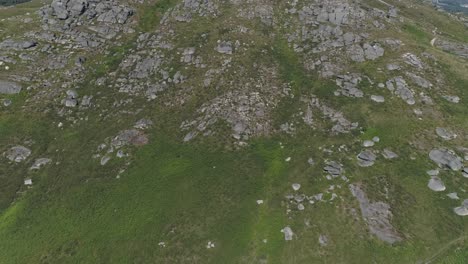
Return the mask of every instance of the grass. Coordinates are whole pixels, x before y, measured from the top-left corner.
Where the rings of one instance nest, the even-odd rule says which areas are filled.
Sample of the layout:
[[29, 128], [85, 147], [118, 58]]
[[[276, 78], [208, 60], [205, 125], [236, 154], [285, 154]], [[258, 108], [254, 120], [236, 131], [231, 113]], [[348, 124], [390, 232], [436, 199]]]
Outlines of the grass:
[[152, 31], [156, 29], [159, 25], [160, 20], [165, 12], [176, 5], [177, 1], [173, 0], [157, 0], [156, 3], [144, 5], [141, 9], [139, 13], [140, 14], [139, 19], [139, 27], [141, 31], [146, 32]]
[[[192, 146], [175, 143], [170, 139], [162, 137], [138, 152], [137, 163], [119, 180], [92, 181], [88, 184], [68, 189], [65, 196], [60, 192], [42, 198], [38, 205], [36, 195], [27, 196], [2, 216], [3, 227], [0, 236], [9, 236], [15, 231], [15, 239], [1, 242], [0, 247], [9, 250], [2, 250], [1, 258], [12, 263], [33, 261], [39, 259], [68, 262], [72, 261], [126, 263], [138, 256], [147, 262], [155, 257], [161, 261], [180, 261], [184, 254], [180, 255], [178, 250], [197, 249], [198, 253], [190, 252], [208, 262], [216, 263], [216, 259], [233, 259], [245, 253], [253, 231], [252, 224], [257, 210], [255, 200], [261, 196], [262, 182], [278, 173], [277, 162], [268, 165], [271, 159], [275, 159], [276, 153], [271, 158], [268, 150], [263, 149], [263, 143], [259, 142], [260, 156], [255, 157], [248, 153], [223, 153], [206, 151], [203, 146]], [[213, 240], [220, 248], [209, 251], [204, 248], [208, 240]], [[141, 255], [137, 248], [142, 250], [151, 248], [157, 252], [157, 256], [151, 254]], [[38, 185], [34, 191], [38, 194], [47, 190], [48, 186]], [[168, 249], [161, 249], [156, 245], [161, 241], [167, 241]], [[48, 236], [49, 245], [45, 249], [40, 241]], [[32, 238], [19, 248], [17, 243], [22, 243], [26, 236]], [[63, 177], [79, 177], [79, 173], [69, 173]], [[16, 217], [14, 224], [6, 224], [9, 220]], [[22, 252], [25, 247], [29, 248], [29, 253]], [[58, 223], [54, 227], [50, 227], [49, 223]], [[29, 210], [15, 209], [24, 206]], [[121, 253], [115, 254], [117, 247]], [[271, 220], [267, 214], [264, 219]]]
[[[375, 104], [366, 99], [353, 99], [332, 96], [336, 85], [304, 70], [301, 58], [277, 32], [270, 34], [273, 29], [258, 25], [259, 21], [241, 21], [252, 30], [260, 30], [263, 34], [247, 35], [235, 33], [236, 16], [222, 8], [221, 19], [194, 18], [192, 29], [181, 22], [174, 29], [183, 36], [173, 41], [177, 48], [164, 55], [178, 58], [185, 47], [207, 44], [195, 52], [207, 56], [205, 63], [212, 66], [220, 63], [213, 46], [218, 38], [244, 41], [255, 40], [250, 52], [236, 51], [232, 64], [244, 66], [248, 77], [256, 77], [252, 61], [271, 64], [279, 69], [279, 80], [291, 86], [295, 98], [284, 98], [275, 112], [275, 126], [293, 119], [303, 106], [299, 97], [314, 94], [322, 101], [343, 112], [350, 121], [358, 121], [363, 129], [352, 134], [334, 136], [325, 131], [326, 123], [315, 113], [316, 129], [299, 125], [295, 136], [277, 135], [252, 139], [248, 147], [228, 151], [223, 144], [229, 137], [230, 129], [226, 123], [218, 124], [217, 132], [228, 135], [202, 138], [187, 144], [181, 142], [180, 123], [193, 115], [192, 111], [203, 103], [229, 88], [196, 90], [188, 105], [170, 107], [137, 99], [135, 108], [142, 110], [135, 116], [118, 116], [112, 106], [113, 100], [126, 99], [125, 95], [115, 93], [107, 87], [95, 87], [93, 80], [116, 70], [125, 56], [135, 51], [135, 36], [131, 35], [106, 53], [98, 54], [87, 63], [93, 72], [81, 85], [80, 93], [93, 94], [102, 93], [95, 99], [101, 108], [87, 111], [88, 121], [75, 124], [66, 121], [63, 130], [56, 127], [61, 118], [51, 113], [30, 112], [23, 114], [21, 107], [29, 95], [25, 92], [12, 97], [14, 104], [0, 116], [0, 143], [2, 152], [10, 145], [31, 141], [33, 153], [25, 164], [0, 166], [0, 263], [256, 263], [264, 261], [271, 263], [413, 263], [431, 258], [441, 249], [434, 259], [441, 263], [463, 263], [466, 254], [463, 237], [467, 235], [467, 221], [453, 214], [454, 201], [428, 190], [425, 171], [435, 166], [427, 157], [427, 153], [409, 142], [423, 141], [430, 148], [435, 141], [426, 133], [441, 125], [465, 128], [466, 105], [442, 104], [440, 111], [447, 115], [445, 120], [430, 119], [416, 120], [411, 107], [398, 98], [391, 98], [387, 90], [377, 91], [386, 96], [385, 104]], [[393, 214], [392, 224], [406, 237], [404, 242], [390, 246], [372, 236], [360, 216], [357, 203], [348, 190], [348, 183], [341, 180], [326, 181], [323, 169], [326, 160], [334, 160], [345, 164], [345, 174], [352, 182], [363, 182], [370, 200], [390, 203]], [[91, 157], [99, 144], [130, 126], [141, 117], [147, 117], [156, 122], [149, 132], [150, 144], [140, 148], [127, 148], [131, 165], [126, 167], [124, 160], [113, 159], [105, 167]], [[381, 151], [388, 146], [401, 157], [388, 162], [379, 155], [375, 166], [368, 168], [357, 167], [355, 155], [362, 150], [361, 141], [378, 135], [381, 140], [373, 149]], [[139, 31], [152, 32], [157, 28], [163, 14], [175, 5], [176, 1], [164, 0], [138, 10]], [[326, 200], [335, 192], [340, 198], [308, 205], [302, 213], [284, 199], [295, 182], [301, 183], [301, 192], [309, 195], [323, 193]], [[430, 39], [426, 22], [416, 23], [409, 21], [403, 29], [409, 50]], [[442, 64], [449, 81], [447, 87], [466, 100], [464, 70], [454, 64]], [[386, 80], [386, 76], [378, 70], [392, 54], [387, 52], [382, 59], [353, 67], [354, 71]], [[174, 63], [171, 67], [189, 75], [188, 85], [196, 86], [204, 77], [205, 70], [185, 69], [185, 65]], [[467, 187], [460, 175], [444, 171], [441, 175], [449, 188]], [[38, 172], [27, 171], [33, 159], [44, 156], [57, 161]], [[286, 243], [280, 230], [289, 224], [297, 236]], [[23, 188], [22, 181], [25, 177], [33, 177], [33, 189]], [[326, 234], [330, 241], [327, 247], [319, 246], [318, 237]], [[363, 82], [361, 88], [369, 95], [374, 89], [370, 83]], [[206, 249], [207, 241], [215, 242], [215, 249]], [[238, 76], [230, 73], [224, 78], [235, 81]], [[115, 179], [121, 168], [126, 168], [120, 179]], [[314, 166], [307, 163], [309, 156], [317, 162]], [[346, 145], [349, 151], [338, 151], [340, 145]], [[160, 96], [175, 96], [172, 90]], [[108, 109], [104, 116], [100, 116], [100, 109]], [[264, 205], [255, 204], [258, 199], [264, 200]], [[420, 49], [431, 49], [426, 42]], [[332, 155], [322, 150], [333, 149]], [[445, 59], [450, 62], [454, 59], [448, 55]]]

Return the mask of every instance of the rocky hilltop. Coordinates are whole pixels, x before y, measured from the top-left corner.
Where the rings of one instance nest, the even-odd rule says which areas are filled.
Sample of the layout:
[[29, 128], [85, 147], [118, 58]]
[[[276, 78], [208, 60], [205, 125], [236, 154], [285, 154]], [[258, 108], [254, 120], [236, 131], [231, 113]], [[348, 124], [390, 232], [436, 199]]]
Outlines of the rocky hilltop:
[[132, 263], [326, 263], [427, 263], [438, 260], [449, 263], [465, 260], [468, 217], [468, 25], [465, 18], [435, 11], [430, 4], [419, 1], [346, 0], [316, 1], [125, 0], [35, 0], [0, 11], [0, 232], [0, 257], [8, 263]]

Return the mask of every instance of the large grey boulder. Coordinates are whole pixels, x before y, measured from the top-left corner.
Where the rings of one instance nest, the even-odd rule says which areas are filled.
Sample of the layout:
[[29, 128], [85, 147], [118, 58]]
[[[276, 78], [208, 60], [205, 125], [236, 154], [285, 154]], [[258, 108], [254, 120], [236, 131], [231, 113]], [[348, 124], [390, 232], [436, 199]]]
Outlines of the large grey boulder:
[[55, 16], [59, 19], [64, 20], [68, 18], [67, 4], [68, 0], [54, 0], [53, 2], [52, 0], [51, 6], [54, 17]]
[[357, 87], [359, 83], [360, 83], [362, 79], [358, 75], [354, 74], [349, 74], [351, 75], [338, 75], [336, 80], [336, 84], [340, 87], [339, 94], [341, 94], [348, 97], [355, 97], [359, 98], [364, 96], [364, 93], [358, 88]]
[[364, 150], [366, 151], [362, 151], [357, 157], [358, 161], [358, 165], [362, 167], [369, 167], [373, 165], [376, 159], [376, 156], [372, 151], [368, 150]]
[[403, 56], [404, 61], [408, 64], [415, 67], [420, 69], [424, 68], [424, 66], [421, 60], [415, 55], [411, 53], [405, 53]]
[[7, 39], [0, 43], [0, 49], [13, 49], [17, 50], [28, 49], [35, 47], [37, 44], [37, 42], [33, 40], [16, 41], [11, 39]]
[[223, 42], [219, 42], [218, 46], [216, 47], [216, 51], [223, 54], [232, 54], [233, 52], [232, 43], [229, 41], [221, 41]]
[[23, 161], [29, 157], [31, 153], [31, 150], [23, 146], [17, 146], [13, 147], [4, 153], [5, 157], [11, 161], [17, 162], [18, 163]]
[[85, 12], [89, 5], [88, 0], [53, 0], [50, 6], [52, 9], [52, 14], [56, 17], [61, 20], [65, 20], [69, 18], [70, 17], [77, 17], [81, 15]]
[[356, 44], [348, 47], [347, 52], [350, 57], [351, 60], [357, 62], [363, 62], [366, 60], [365, 57], [365, 53], [361, 46], [357, 44]]
[[140, 146], [148, 144], [149, 140], [146, 134], [145, 135], [142, 131], [135, 129], [130, 129], [128, 130], [124, 130], [120, 132], [117, 136], [112, 139], [111, 144], [114, 148], [119, 148], [123, 146], [130, 145]]
[[113, 6], [111, 9], [104, 13], [98, 16], [97, 21], [109, 23], [116, 23], [123, 24], [127, 21], [129, 17], [133, 15], [133, 10], [127, 7], [119, 6]]
[[402, 99], [408, 104], [413, 106], [416, 102], [414, 98], [414, 94], [409, 88], [406, 82], [403, 78], [399, 76], [392, 79], [386, 82], [386, 86], [388, 90], [389, 90]]
[[464, 167], [466, 168], [464, 168], [463, 167], [462, 174], [465, 178], [468, 178], [468, 167]]
[[22, 87], [18, 84], [13, 82], [8, 81], [4, 81], [0, 80], [0, 94], [17, 94], [20, 92], [21, 92]]
[[433, 149], [429, 154], [430, 159], [436, 163], [440, 166], [446, 167], [451, 169], [452, 170], [457, 171], [461, 170], [463, 166], [461, 158], [456, 155], [453, 151], [445, 149]]
[[374, 60], [384, 55], [384, 50], [379, 44], [375, 44], [371, 45], [372, 44], [365, 43], [363, 46], [364, 52], [366, 59], [370, 60]]
[[406, 75], [417, 85], [423, 88], [429, 89], [430, 88], [433, 86], [432, 83], [420, 76], [413, 73], [407, 73]]
[[454, 208], [454, 212], [458, 215], [463, 216], [467, 216], [468, 214], [468, 199], [465, 199], [462, 204], [461, 206]]
[[403, 239], [391, 224], [391, 220], [393, 216], [390, 207], [387, 203], [380, 201], [375, 202], [371, 202], [364, 191], [359, 184], [350, 184], [349, 188], [353, 196], [358, 200], [361, 211], [362, 218], [366, 221], [368, 225], [369, 231], [381, 240], [387, 243], [392, 244], [403, 240]]
[[444, 191], [446, 189], [445, 185], [442, 180], [438, 177], [437, 176], [433, 176], [429, 181], [428, 183], [428, 187], [432, 190], [437, 192]]
[[445, 140], [450, 140], [456, 138], [457, 136], [456, 134], [445, 128], [437, 127], [436, 129], [436, 133], [437, 135]]
[[324, 171], [325, 171], [333, 177], [335, 178], [336, 177], [340, 176], [343, 172], [343, 165], [335, 161], [328, 161], [327, 163], [326, 161], [326, 166], [324, 167]]

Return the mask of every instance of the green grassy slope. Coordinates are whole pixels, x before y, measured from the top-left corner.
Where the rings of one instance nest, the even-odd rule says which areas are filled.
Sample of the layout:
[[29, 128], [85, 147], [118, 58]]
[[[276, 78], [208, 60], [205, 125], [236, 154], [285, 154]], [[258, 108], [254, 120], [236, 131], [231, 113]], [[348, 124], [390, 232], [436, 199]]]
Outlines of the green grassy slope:
[[[33, 153], [43, 153], [60, 164], [49, 165], [38, 172], [31, 172], [19, 165], [0, 167], [1, 180], [0, 193], [0, 263], [314, 263], [420, 263], [427, 260], [436, 263], [464, 263], [467, 258], [468, 221], [452, 213], [453, 202], [443, 194], [431, 192], [427, 187], [425, 171], [435, 166], [407, 140], [427, 136], [413, 131], [432, 131], [435, 126], [454, 126], [468, 130], [468, 104], [452, 104], [438, 102], [445, 118], [416, 121], [409, 106], [394, 97], [381, 106], [366, 100], [334, 97], [330, 88], [332, 84], [305, 73], [300, 59], [280, 35], [264, 46], [273, 47], [265, 54], [266, 60], [279, 66], [281, 81], [290, 83], [296, 97], [283, 99], [274, 115], [275, 123], [280, 124], [289, 119], [299, 105], [299, 95], [312, 92], [334, 107], [346, 112], [364, 128], [363, 133], [334, 136], [325, 131], [299, 127], [296, 136], [279, 135], [253, 139], [247, 147], [236, 150], [226, 149], [215, 137], [184, 144], [178, 127], [192, 107], [205, 98], [195, 98], [184, 108], [168, 108], [159, 104], [150, 104], [140, 114], [155, 121], [155, 126], [149, 130], [150, 144], [140, 148], [133, 148], [132, 164], [124, 173], [118, 174], [123, 161], [113, 159], [106, 167], [89, 158], [103, 139], [131, 125], [131, 118], [115, 117], [104, 120], [97, 114], [90, 112], [88, 121], [73, 127], [56, 129], [56, 117], [47, 113], [21, 114], [20, 106], [2, 112], [0, 118], [0, 145], [19, 144], [28, 138], [35, 142]], [[393, 223], [406, 239], [392, 246], [384, 243], [369, 234], [366, 225], [352, 209], [359, 207], [350, 194], [346, 183], [336, 190], [341, 199], [318, 203], [301, 212], [294, 210], [287, 215], [285, 195], [291, 192], [291, 183], [301, 182], [303, 190], [308, 193], [326, 192], [330, 184], [323, 176], [322, 169], [327, 158], [344, 162], [348, 178], [365, 183], [371, 199], [379, 200], [384, 196], [383, 185], [391, 192], [390, 202], [394, 215]], [[465, 63], [450, 55], [441, 53], [428, 45], [431, 25], [409, 21], [400, 33], [408, 49], [429, 50], [440, 56], [445, 73], [451, 77], [449, 85], [464, 101], [468, 101], [468, 76]], [[333, 157], [318, 148], [336, 149], [342, 144], [348, 144], [351, 154], [362, 150], [358, 139], [368, 139], [377, 135], [382, 139], [376, 149], [393, 148], [404, 158], [376, 163], [372, 168], [357, 167], [354, 157], [336, 151]], [[134, 47], [132, 35], [124, 45], [112, 49], [108, 55], [97, 55], [90, 63], [94, 71], [89, 79], [95, 79], [115, 70], [120, 61]], [[139, 10], [140, 30], [145, 31], [157, 29], [160, 15], [173, 5], [173, 1], [162, 1], [150, 8]], [[216, 39], [224, 25], [201, 21], [199, 27], [188, 31], [202, 32], [211, 31]], [[443, 171], [447, 187], [468, 186], [457, 174]], [[86, 79], [82, 89], [120, 98], [104, 88], [94, 86]], [[358, 65], [355, 70], [370, 74], [387, 61]], [[298, 236], [292, 241], [285, 241], [280, 230], [289, 224]], [[16, 188], [25, 175], [34, 177], [33, 189]], [[450, 32], [455, 39], [466, 40], [465, 32], [457, 27]], [[326, 234], [330, 239], [328, 247], [321, 247], [318, 242], [319, 234]], [[26, 99], [24, 93], [11, 97], [18, 106]], [[214, 249], [205, 248], [209, 240], [216, 244]], [[312, 166], [307, 163], [309, 156], [318, 162]], [[194, 39], [180, 38], [180, 42], [192, 43]], [[434, 10], [426, 9], [424, 14], [433, 14]], [[264, 204], [257, 205], [258, 198], [264, 200]], [[269, 41], [265, 36], [258, 36], [260, 40]]]

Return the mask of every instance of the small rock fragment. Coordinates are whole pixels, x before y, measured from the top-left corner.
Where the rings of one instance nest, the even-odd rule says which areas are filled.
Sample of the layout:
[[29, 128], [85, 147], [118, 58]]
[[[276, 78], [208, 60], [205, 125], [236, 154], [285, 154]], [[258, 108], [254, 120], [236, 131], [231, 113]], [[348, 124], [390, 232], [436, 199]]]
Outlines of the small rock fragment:
[[371, 140], [366, 140], [363, 142], [363, 146], [366, 147], [371, 147], [375, 145], [375, 142]]
[[378, 103], [382, 103], [385, 102], [385, 98], [383, 96], [377, 95], [371, 95], [371, 100]]
[[281, 230], [282, 233], [284, 233], [284, 239], [287, 241], [289, 241], [293, 239], [293, 236], [294, 234], [292, 230], [289, 226], [286, 227]]
[[319, 244], [322, 246], [327, 246], [328, 244], [329, 239], [328, 238], [326, 235], [321, 234], [319, 237]]
[[302, 186], [298, 183], [294, 183], [293, 182], [292, 187], [294, 191], [298, 191], [301, 187]]
[[385, 150], [384, 148], [382, 155], [383, 155], [385, 159], [393, 159], [398, 157], [398, 155], [394, 152], [386, 148]]
[[32, 170], [36, 170], [41, 168], [41, 167], [46, 165], [50, 163], [52, 160], [48, 158], [38, 158], [40, 159], [36, 159], [34, 163], [31, 167], [30, 169]]
[[110, 157], [106, 155], [107, 156], [103, 156], [100, 161], [100, 164], [103, 165], [107, 164], [110, 159], [111, 159]]
[[457, 193], [456, 192], [452, 192], [454, 193], [450, 193], [446, 195], [451, 199], [458, 200], [459, 198]]
[[446, 95], [441, 97], [443, 97], [443, 98], [452, 103], [455, 103], [456, 104], [460, 102], [460, 98], [458, 96], [454, 96]]
[[209, 249], [216, 247], [215, 246], [215, 244], [213, 242], [209, 241], [208, 242], [206, 248]]

